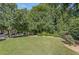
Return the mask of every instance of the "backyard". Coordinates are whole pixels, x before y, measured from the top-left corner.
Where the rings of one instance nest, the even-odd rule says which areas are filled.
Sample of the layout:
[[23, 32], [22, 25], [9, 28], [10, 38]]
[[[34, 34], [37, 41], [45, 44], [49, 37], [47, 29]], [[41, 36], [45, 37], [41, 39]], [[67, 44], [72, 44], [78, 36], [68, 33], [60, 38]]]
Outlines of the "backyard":
[[75, 55], [79, 54], [79, 3], [0, 3], [0, 54], [3, 55]]

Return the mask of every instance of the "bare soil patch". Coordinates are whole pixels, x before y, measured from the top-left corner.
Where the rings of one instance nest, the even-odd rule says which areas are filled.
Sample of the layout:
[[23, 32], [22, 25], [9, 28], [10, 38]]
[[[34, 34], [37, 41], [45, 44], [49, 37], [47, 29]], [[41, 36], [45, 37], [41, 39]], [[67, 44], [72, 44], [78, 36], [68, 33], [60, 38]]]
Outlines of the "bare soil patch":
[[79, 53], [79, 45], [74, 46], [72, 45], [64, 44], [66, 47], [78, 53]]

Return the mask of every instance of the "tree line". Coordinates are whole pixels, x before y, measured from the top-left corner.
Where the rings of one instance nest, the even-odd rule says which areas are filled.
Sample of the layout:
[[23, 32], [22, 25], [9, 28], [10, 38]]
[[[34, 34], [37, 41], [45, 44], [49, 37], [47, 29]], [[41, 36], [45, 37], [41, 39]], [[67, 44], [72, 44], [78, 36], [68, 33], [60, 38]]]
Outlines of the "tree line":
[[16, 4], [14, 3], [1, 3], [0, 6], [0, 32], [3, 33], [7, 33], [10, 38], [12, 34], [21, 33], [25, 34], [23, 35], [30, 34], [34, 34], [32, 35], [38, 34], [44, 32], [51, 34], [55, 34], [55, 33], [59, 35], [62, 33], [67, 32], [71, 34], [74, 38], [79, 39], [79, 4], [73, 3], [74, 4], [70, 3], [46, 3], [40, 4], [36, 6], [34, 6], [31, 10], [23, 9], [18, 9]]

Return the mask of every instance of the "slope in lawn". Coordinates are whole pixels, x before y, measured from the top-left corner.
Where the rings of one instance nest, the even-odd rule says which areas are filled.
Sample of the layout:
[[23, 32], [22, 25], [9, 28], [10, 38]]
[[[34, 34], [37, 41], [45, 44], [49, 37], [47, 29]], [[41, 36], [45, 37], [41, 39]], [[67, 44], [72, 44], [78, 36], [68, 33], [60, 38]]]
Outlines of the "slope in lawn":
[[38, 55], [42, 54], [40, 55], [44, 54], [42, 55], [46, 54], [44, 55], [51, 54], [55, 54], [53, 55], [57, 54], [61, 55], [59, 54], [78, 54], [65, 47], [61, 41], [60, 40], [62, 39], [53, 37], [47, 36], [42, 37], [44, 36], [27, 36], [29, 37], [24, 37], [14, 38], [10, 38], [6, 40], [2, 41], [0, 41], [0, 54], [33, 54], [37, 55], [40, 54]]

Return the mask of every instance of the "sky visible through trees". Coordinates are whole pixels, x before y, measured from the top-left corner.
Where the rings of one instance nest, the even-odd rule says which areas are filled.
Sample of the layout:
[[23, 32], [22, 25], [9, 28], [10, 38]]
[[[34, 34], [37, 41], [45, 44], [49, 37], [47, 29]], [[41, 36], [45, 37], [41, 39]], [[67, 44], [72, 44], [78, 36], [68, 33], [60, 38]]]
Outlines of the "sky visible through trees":
[[27, 8], [28, 9], [32, 9], [33, 6], [36, 6], [40, 3], [17, 3], [17, 7], [20, 9]]

